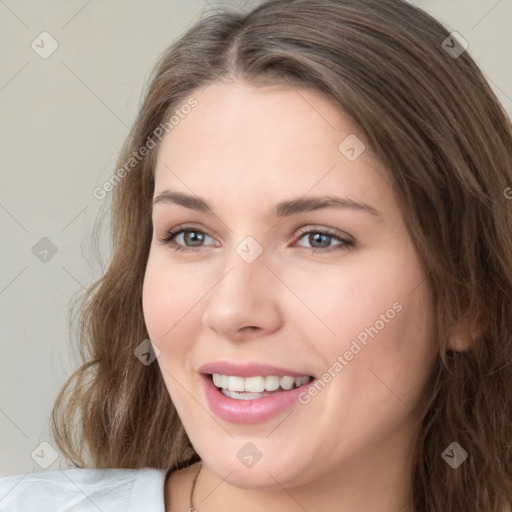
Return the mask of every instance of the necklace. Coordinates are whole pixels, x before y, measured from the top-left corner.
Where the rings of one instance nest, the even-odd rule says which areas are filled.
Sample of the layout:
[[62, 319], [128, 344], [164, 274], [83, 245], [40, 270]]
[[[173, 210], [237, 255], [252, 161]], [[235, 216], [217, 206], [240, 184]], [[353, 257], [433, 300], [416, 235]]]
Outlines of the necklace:
[[193, 495], [198, 477], [200, 472], [201, 472], [202, 466], [202, 462], [200, 462], [200, 466], [198, 471], [194, 478], [191, 489], [190, 494], [190, 507], [188, 512], [198, 512], [193, 503]]

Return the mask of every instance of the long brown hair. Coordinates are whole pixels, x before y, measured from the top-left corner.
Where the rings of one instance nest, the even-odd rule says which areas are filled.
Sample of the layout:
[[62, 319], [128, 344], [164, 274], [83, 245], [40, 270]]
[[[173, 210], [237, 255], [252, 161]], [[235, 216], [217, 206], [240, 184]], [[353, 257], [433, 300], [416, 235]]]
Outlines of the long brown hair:
[[[150, 205], [154, 189], [154, 164], [159, 141], [154, 131], [167, 123], [172, 113], [192, 96], [195, 90], [219, 79], [242, 79], [256, 85], [282, 81], [324, 94], [359, 126], [379, 158], [391, 172], [395, 194], [411, 236], [431, 278], [437, 305], [439, 356], [432, 377], [432, 389], [416, 449], [411, 494], [416, 512], [502, 512], [512, 506], [512, 200], [512, 130], [510, 120], [468, 52], [450, 53], [449, 49], [463, 49], [438, 21], [402, 0], [269, 0], [244, 13], [240, 8], [222, 9], [200, 20], [162, 55], [152, 75], [140, 112], [120, 155], [117, 178], [113, 183], [111, 216], [112, 256], [106, 272], [87, 292], [79, 305], [76, 331], [82, 356], [81, 365], [60, 390], [53, 412], [52, 432], [62, 452], [77, 466], [174, 468], [185, 466], [198, 459], [184, 431], [157, 364], [143, 365], [134, 355], [134, 350], [147, 336], [141, 304], [142, 284], [152, 236]], [[455, 326], [467, 324], [473, 340], [467, 351], [453, 351], [447, 343]], [[455, 440], [468, 452], [468, 460], [453, 470], [440, 455]], [[157, 144], [147, 157], [130, 160], [150, 139]]]

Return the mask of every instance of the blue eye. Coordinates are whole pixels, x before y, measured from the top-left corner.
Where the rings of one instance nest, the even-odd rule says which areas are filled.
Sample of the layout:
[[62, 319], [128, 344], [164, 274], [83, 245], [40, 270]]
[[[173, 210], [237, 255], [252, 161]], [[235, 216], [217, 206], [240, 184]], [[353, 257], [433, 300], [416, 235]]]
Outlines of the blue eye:
[[[341, 250], [350, 248], [354, 245], [353, 241], [346, 239], [335, 233], [329, 230], [315, 229], [311, 229], [301, 232], [300, 240], [307, 236], [307, 241], [311, 246], [312, 252], [331, 252], [335, 250]], [[332, 245], [333, 240], [339, 242], [339, 244]]]
[[[199, 229], [191, 227], [187, 228], [182, 226], [178, 226], [165, 234], [160, 240], [161, 243], [169, 245], [176, 251], [184, 251], [195, 252], [204, 247], [207, 239], [215, 240], [205, 232]], [[325, 253], [337, 250], [345, 250], [353, 246], [354, 242], [340, 236], [340, 235], [329, 230], [321, 229], [309, 229], [301, 232], [299, 239], [300, 240], [306, 237], [310, 247], [302, 245], [297, 246], [303, 247], [315, 253]], [[337, 242], [333, 246], [332, 242]]]
[[[196, 250], [196, 248], [200, 248], [207, 237], [213, 239], [203, 231], [195, 228], [190, 228], [186, 229], [180, 226], [171, 230], [162, 238], [160, 240], [162, 243], [170, 245], [177, 251], [180, 250]], [[180, 243], [175, 242], [176, 239], [181, 239]], [[186, 245], [189, 241], [192, 245]]]

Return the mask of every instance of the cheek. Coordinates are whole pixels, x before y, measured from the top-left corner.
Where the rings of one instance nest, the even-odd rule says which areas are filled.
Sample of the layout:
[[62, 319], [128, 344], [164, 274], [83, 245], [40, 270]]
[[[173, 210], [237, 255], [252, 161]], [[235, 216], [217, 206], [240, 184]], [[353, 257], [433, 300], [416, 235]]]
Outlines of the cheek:
[[188, 394], [183, 392], [181, 383], [185, 381], [192, 368], [189, 359], [191, 342], [196, 336], [199, 323], [198, 314], [199, 309], [197, 304], [204, 292], [192, 285], [193, 281], [186, 271], [182, 271], [178, 268], [170, 268], [165, 258], [160, 255], [154, 256], [150, 254], [144, 279], [142, 299], [144, 318], [149, 337], [161, 352], [156, 361], [160, 368], [162, 376], [171, 399], [178, 410], [186, 412]]
[[181, 348], [179, 340], [187, 340], [186, 330], [190, 330], [191, 326], [198, 326], [197, 317], [199, 311], [198, 304], [204, 293], [200, 280], [196, 279], [183, 267], [169, 268], [165, 256], [159, 255], [154, 256], [150, 254], [145, 274], [142, 297], [144, 317], [149, 336], [158, 345], [164, 356], [170, 351], [179, 351]]
[[[315, 350], [326, 367], [318, 369], [328, 382], [327, 400], [333, 405], [324, 410], [358, 411], [364, 418], [369, 411], [382, 417], [398, 415], [413, 409], [417, 404], [424, 389], [437, 355], [435, 336], [435, 308], [433, 294], [415, 254], [409, 250], [370, 262], [361, 262], [361, 268], [349, 268], [334, 272], [329, 268], [307, 284], [298, 282], [297, 295], [305, 297], [309, 307], [318, 317], [309, 314], [297, 319], [307, 339], [315, 341]], [[345, 422], [344, 413], [340, 412], [339, 420]]]
[[399, 312], [412, 297], [409, 293], [421, 278], [421, 270], [412, 265], [408, 269], [395, 262], [400, 259], [400, 255], [391, 255], [386, 258], [363, 259], [358, 255], [357, 259], [343, 261], [343, 265], [336, 267], [331, 265], [316, 269], [314, 273], [300, 272], [287, 276], [287, 281], [293, 283], [293, 291], [303, 304], [297, 303], [296, 311], [288, 310], [288, 314], [294, 316], [294, 321], [308, 329], [306, 338], [320, 344], [327, 353], [331, 347], [333, 353], [337, 353], [357, 337], [363, 342], [371, 337], [367, 329], [373, 332], [386, 330], [400, 316]]
[[405, 295], [383, 293], [381, 297], [374, 297], [366, 303], [366, 308], [352, 306], [352, 314], [346, 314], [344, 322], [340, 315], [336, 327], [341, 333], [336, 342], [325, 347], [330, 371], [336, 375], [332, 379], [331, 390], [326, 398], [330, 405], [325, 410], [338, 411], [338, 419], [342, 424], [347, 421], [345, 411], [350, 411], [358, 421], [347, 428], [352, 433], [348, 437], [356, 440], [361, 436], [360, 425], [366, 421], [378, 423], [381, 434], [390, 431], [399, 423], [405, 420], [419, 406], [436, 358], [436, 348], [433, 315], [433, 305], [429, 288], [425, 285], [418, 288], [413, 294]]

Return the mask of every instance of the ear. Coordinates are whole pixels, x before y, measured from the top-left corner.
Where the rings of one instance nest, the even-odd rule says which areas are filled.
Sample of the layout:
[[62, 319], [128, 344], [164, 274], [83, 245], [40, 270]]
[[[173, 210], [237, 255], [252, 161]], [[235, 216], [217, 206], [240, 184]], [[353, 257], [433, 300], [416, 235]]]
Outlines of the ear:
[[468, 329], [467, 326], [460, 324], [452, 328], [449, 338], [448, 343], [449, 348], [454, 351], [461, 352], [468, 350], [472, 343], [472, 338]]
[[452, 327], [449, 337], [448, 344], [449, 348], [454, 351], [461, 352], [467, 351], [482, 334], [484, 330], [484, 322], [482, 317], [471, 320], [466, 317], [464, 320]]

